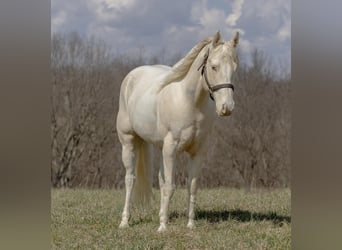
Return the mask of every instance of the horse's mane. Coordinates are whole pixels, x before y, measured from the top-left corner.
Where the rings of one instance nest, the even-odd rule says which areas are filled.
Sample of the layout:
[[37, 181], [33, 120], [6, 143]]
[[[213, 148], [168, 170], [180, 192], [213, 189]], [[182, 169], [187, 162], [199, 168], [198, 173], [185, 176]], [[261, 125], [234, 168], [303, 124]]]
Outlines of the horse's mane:
[[212, 38], [208, 38], [200, 42], [191, 49], [186, 56], [179, 61], [172, 67], [170, 72], [168, 73], [164, 79], [163, 83], [163, 87], [173, 82], [183, 79], [189, 70], [192, 64], [202, 49], [208, 44], [212, 41]]

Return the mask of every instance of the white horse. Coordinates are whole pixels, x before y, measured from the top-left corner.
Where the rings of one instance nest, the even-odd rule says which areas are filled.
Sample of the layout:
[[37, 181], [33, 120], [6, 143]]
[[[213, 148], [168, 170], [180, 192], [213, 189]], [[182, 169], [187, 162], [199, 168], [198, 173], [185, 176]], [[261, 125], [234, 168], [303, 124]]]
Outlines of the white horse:
[[163, 162], [159, 172], [159, 181], [161, 193], [160, 222], [159, 232], [165, 231], [168, 220], [168, 209], [170, 201], [175, 189], [175, 159], [178, 152], [187, 152], [191, 158], [187, 167], [188, 175], [188, 222], [187, 227], [194, 228], [195, 204], [199, 171], [206, 152], [206, 138], [212, 124], [214, 116], [212, 111], [216, 106], [216, 113], [220, 116], [229, 116], [234, 108], [233, 93], [234, 87], [231, 81], [232, 76], [238, 65], [238, 60], [236, 50], [239, 38], [238, 31], [232, 40], [226, 42], [221, 39], [219, 31], [213, 37], [202, 41], [192, 48], [188, 54], [172, 67], [162, 65], [142, 66], [131, 71], [123, 81], [120, 92], [119, 111], [117, 117], [117, 131], [122, 147], [122, 160], [126, 170], [125, 182], [126, 190], [126, 196], [120, 228], [128, 227], [128, 222], [130, 215], [130, 204], [133, 188], [135, 192], [135, 197], [141, 202], [148, 201], [151, 196], [152, 188], [151, 144], [156, 145], [162, 149]]

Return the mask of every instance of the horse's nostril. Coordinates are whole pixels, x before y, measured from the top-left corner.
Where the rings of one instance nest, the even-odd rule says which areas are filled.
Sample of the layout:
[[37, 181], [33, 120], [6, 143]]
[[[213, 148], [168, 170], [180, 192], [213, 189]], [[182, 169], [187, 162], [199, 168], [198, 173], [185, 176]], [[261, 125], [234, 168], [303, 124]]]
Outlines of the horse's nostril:
[[231, 111], [233, 111], [235, 104], [233, 101], [229, 106], [228, 109]]
[[224, 104], [222, 106], [222, 113], [225, 114], [227, 110], [227, 106], [228, 105]]

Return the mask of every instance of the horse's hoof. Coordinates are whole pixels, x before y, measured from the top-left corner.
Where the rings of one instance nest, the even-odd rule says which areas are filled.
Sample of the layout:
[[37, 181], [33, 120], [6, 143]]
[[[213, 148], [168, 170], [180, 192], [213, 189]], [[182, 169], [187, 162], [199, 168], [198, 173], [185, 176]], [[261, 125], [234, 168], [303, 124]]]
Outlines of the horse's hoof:
[[157, 231], [157, 232], [162, 233], [160, 232], [165, 232], [166, 230], [166, 225], [165, 224], [161, 224]]
[[130, 225], [126, 222], [121, 222], [119, 226], [120, 229], [128, 228], [129, 226]]
[[189, 222], [188, 221], [187, 228], [192, 229], [196, 228], [195, 227], [195, 226], [194, 222]]

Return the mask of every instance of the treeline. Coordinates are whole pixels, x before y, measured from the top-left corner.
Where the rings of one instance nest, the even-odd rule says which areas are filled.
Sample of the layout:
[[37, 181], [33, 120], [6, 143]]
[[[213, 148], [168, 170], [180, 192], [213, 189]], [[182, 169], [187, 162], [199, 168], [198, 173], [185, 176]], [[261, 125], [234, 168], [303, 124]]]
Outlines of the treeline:
[[[51, 181], [53, 187], [123, 188], [125, 171], [121, 159], [121, 145], [118, 140], [115, 127], [120, 85], [127, 72], [140, 65], [147, 64], [164, 64], [166, 60], [160, 61], [157, 55], [149, 60], [141, 52], [135, 56], [112, 55], [110, 48], [100, 40], [82, 37], [76, 33], [53, 34], [51, 41], [52, 102], [51, 123], [51, 146], [52, 150]], [[210, 145], [202, 171], [200, 183], [202, 187], [230, 186], [237, 187], [284, 187], [290, 185], [290, 130], [291, 126], [290, 109], [290, 77], [279, 77], [264, 54], [257, 50], [251, 55], [252, 61], [251, 67], [241, 64], [234, 80], [236, 87], [234, 97], [236, 105], [233, 115], [228, 118], [216, 118], [210, 137]], [[186, 179], [184, 165], [188, 157], [181, 155], [177, 169], [177, 185], [185, 185]], [[160, 156], [156, 149], [154, 186], [158, 187], [157, 174], [159, 167]], [[177, 56], [172, 60], [176, 62]]]

